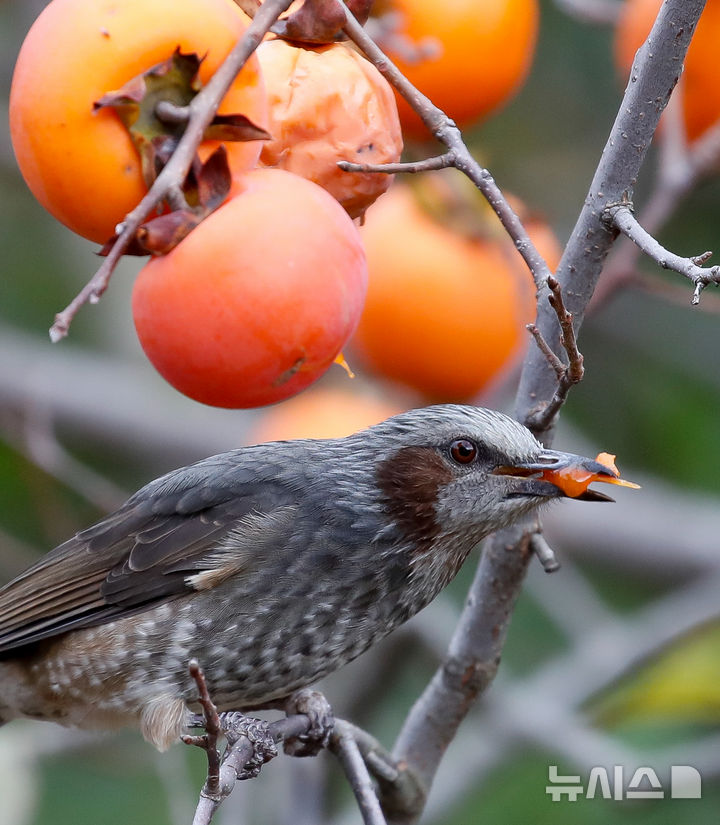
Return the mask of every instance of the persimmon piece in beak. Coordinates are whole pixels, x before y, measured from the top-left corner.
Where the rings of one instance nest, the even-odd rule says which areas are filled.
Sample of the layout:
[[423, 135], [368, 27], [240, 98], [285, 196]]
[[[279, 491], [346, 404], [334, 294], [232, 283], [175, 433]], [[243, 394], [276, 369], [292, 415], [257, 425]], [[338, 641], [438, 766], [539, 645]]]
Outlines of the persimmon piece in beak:
[[615, 455], [600, 452], [594, 462], [584, 461], [570, 461], [563, 466], [542, 470], [541, 478], [554, 484], [568, 497], [577, 498], [586, 493], [590, 484], [597, 481], [635, 489], [639, 489], [640, 485], [621, 479], [619, 472], [615, 464]]

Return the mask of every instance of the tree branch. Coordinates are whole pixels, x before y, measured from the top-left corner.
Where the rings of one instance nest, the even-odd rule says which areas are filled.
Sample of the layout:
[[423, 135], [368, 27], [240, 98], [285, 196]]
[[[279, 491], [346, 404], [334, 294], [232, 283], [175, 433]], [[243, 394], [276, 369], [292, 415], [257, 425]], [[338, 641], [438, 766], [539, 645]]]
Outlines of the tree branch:
[[355, 795], [365, 825], [386, 825], [386, 821], [379, 803], [367, 766], [354, 735], [356, 728], [341, 720], [337, 720], [330, 738], [330, 748], [337, 757], [342, 766], [351, 787]]
[[[620, 201], [634, 184], [661, 114], [678, 79], [687, 48], [704, 5], [703, 0], [666, 0], [648, 39], [638, 52], [627, 88], [581, 212], [559, 266], [557, 279], [577, 333], [615, 235], [601, 220], [607, 204]], [[394, 755], [416, 768], [426, 787], [430, 786], [442, 754], [476, 697], [490, 684], [496, 673], [513, 606], [518, 596], [531, 554], [528, 541], [535, 527], [529, 521], [498, 533], [486, 543], [463, 615], [452, 639], [448, 656], [410, 712], [394, 748]], [[537, 348], [528, 349], [516, 399], [516, 418], [527, 423], [539, 403], [549, 403], [557, 388], [557, 375], [544, 353]], [[560, 326], [556, 311], [545, 301], [539, 299], [536, 326], [557, 355], [560, 348]], [[540, 434], [548, 444], [552, 438], [552, 423]], [[416, 818], [412, 814], [396, 821], [413, 822]], [[541, 293], [547, 297], [550, 286], [541, 284]]]
[[[682, 78], [664, 114], [664, 127], [658, 135], [660, 149], [654, 186], [640, 212], [638, 221], [650, 235], [657, 235], [692, 189], [704, 178], [714, 173], [720, 157], [720, 120], [691, 144], [687, 144], [682, 107]], [[637, 272], [637, 263], [642, 250], [633, 243], [627, 242], [617, 246], [608, 262], [592, 301], [592, 310], [596, 309], [613, 295], [618, 288], [630, 284], [637, 284], [647, 291], [659, 292], [657, 283], [648, 283], [648, 278]], [[663, 293], [666, 299], [675, 301], [678, 291], [668, 284]], [[701, 307], [706, 308], [712, 296], [706, 296]]]
[[[530, 270], [537, 285], [543, 284], [551, 273], [549, 267], [532, 242], [524, 226], [510, 205], [488, 170], [480, 166], [470, 153], [457, 126], [436, 106], [405, 77], [382, 51], [346, 8], [346, 22], [343, 30], [348, 36], [408, 102], [419, 115], [431, 134], [449, 150], [437, 159], [430, 159], [422, 162], [433, 168], [455, 167], [473, 181], [496, 213]], [[383, 167], [368, 168], [368, 171], [387, 172]]]
[[700, 293], [710, 284], [720, 285], [720, 266], [705, 268], [700, 265], [711, 257], [712, 252], [706, 252], [694, 257], [683, 257], [669, 251], [642, 227], [635, 217], [630, 204], [624, 203], [607, 205], [605, 213], [607, 221], [627, 237], [647, 255], [663, 268], [672, 270], [687, 277], [695, 286], [691, 303], [697, 305], [700, 299]]
[[[629, 198], [662, 112], [679, 77], [685, 54], [705, 0], [666, 0], [646, 42], [639, 49], [632, 68], [629, 82], [580, 214], [560, 262], [556, 276], [564, 295], [567, 308], [573, 315], [573, 325], [576, 333], [582, 323], [587, 306], [597, 284], [604, 262], [618, 232], [608, 227], [602, 219], [606, 206]], [[527, 353], [516, 400], [516, 417], [524, 422], [533, 412], [538, 402], [552, 398], [557, 378], [543, 354], [536, 348], [530, 348]], [[536, 325], [547, 342], [559, 341], [559, 326], [556, 314], [540, 300]], [[541, 434], [550, 437], [550, 431]]]
[[613, 25], [617, 23], [623, 4], [620, 0], [555, 0], [555, 5], [567, 14], [581, 21], [596, 24]]
[[566, 309], [558, 281], [553, 277], [548, 277], [547, 284], [549, 289], [548, 302], [556, 314], [560, 329], [560, 342], [568, 360], [567, 365], [556, 355], [535, 324], [528, 324], [527, 328], [534, 338], [540, 350], [545, 356], [556, 375], [557, 385], [553, 396], [547, 404], [540, 403], [525, 423], [534, 432], [543, 432], [551, 426], [566, 400], [571, 388], [582, 380], [584, 373], [584, 359], [578, 348], [575, 331], [572, 324], [573, 316]]

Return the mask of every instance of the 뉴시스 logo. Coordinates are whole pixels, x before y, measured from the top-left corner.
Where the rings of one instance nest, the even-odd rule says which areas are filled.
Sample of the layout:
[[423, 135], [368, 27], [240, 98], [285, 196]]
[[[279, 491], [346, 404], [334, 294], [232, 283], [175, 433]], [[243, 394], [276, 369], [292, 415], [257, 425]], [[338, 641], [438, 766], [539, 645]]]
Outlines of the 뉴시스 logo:
[[578, 775], [559, 775], [557, 765], [549, 765], [548, 770], [548, 777], [550, 784], [544, 789], [553, 802], [566, 801], [575, 802], [582, 794], [587, 799], [599, 798], [617, 800], [646, 799], [700, 799], [702, 794], [701, 775], [697, 769], [688, 765], [674, 765], [670, 767], [669, 780], [664, 786], [653, 768], [645, 766], [638, 767], [633, 771], [626, 771], [625, 766], [617, 765], [613, 766], [611, 772], [604, 766], [591, 767], [585, 786]]

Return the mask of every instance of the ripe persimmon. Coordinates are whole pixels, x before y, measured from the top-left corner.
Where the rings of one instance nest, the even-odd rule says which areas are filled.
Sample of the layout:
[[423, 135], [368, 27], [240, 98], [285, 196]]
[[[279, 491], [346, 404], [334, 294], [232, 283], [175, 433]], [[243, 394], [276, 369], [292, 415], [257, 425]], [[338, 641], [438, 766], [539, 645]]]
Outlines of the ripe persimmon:
[[377, 69], [357, 52], [341, 44], [312, 47], [295, 46], [279, 39], [264, 41], [257, 50], [267, 91], [269, 104], [269, 130], [273, 138], [263, 143], [260, 158], [262, 165], [281, 168], [305, 177], [322, 186], [338, 200], [353, 218], [360, 216], [390, 184], [391, 176], [366, 173], [344, 172], [336, 165], [339, 160], [378, 164], [398, 161], [402, 150], [402, 139], [396, 104], [392, 89]]
[[[247, 26], [231, 0], [52, 0], [33, 24], [21, 48], [13, 76], [9, 110], [12, 143], [21, 172], [33, 194], [50, 213], [78, 234], [100, 243], [112, 236], [116, 225], [139, 202], [145, 192], [138, 153], [116, 113], [107, 107], [94, 113], [92, 104], [147, 70], [171, 57], [176, 48], [205, 57], [200, 67], [200, 81], [207, 82]], [[220, 107], [221, 113], [243, 113], [259, 126], [266, 125], [267, 105], [257, 60], [252, 58], [239, 74]], [[227, 144], [231, 169], [242, 171], [254, 167], [260, 152], [260, 141]]]
[[[408, 38], [412, 46], [430, 45], [428, 56], [409, 61], [388, 46], [388, 54], [411, 82], [461, 127], [467, 127], [496, 109], [516, 92], [526, 78], [533, 58], [538, 29], [539, 9], [537, 0], [395, 0], [384, 0], [379, 9], [394, 12], [401, 21], [398, 33]], [[398, 97], [398, 106], [404, 134], [427, 139], [427, 131], [418, 116], [404, 100]]]
[[[489, 208], [477, 216], [476, 224], [485, 224], [485, 236], [473, 238], [462, 235], [420, 207], [411, 187], [396, 182], [390, 191], [369, 210], [361, 232], [368, 257], [369, 281], [366, 305], [352, 343], [351, 360], [357, 359], [379, 374], [417, 390], [433, 401], [461, 401], [473, 398], [517, 361], [529, 337], [524, 325], [533, 319], [535, 286], [523, 260]], [[560, 257], [559, 245], [550, 229], [539, 221], [526, 221], [529, 234], [552, 267]]]
[[[720, 0], [708, 0], [700, 18], [687, 53], [680, 81], [682, 92], [682, 105], [687, 136], [690, 141], [695, 140], [720, 118], [720, 83], [718, 83], [717, 52], [720, 41]], [[619, 18], [615, 35], [615, 60], [623, 74], [627, 76], [636, 52], [649, 33], [663, 0], [626, 0]]]
[[353, 388], [344, 389], [316, 386], [282, 403], [272, 406], [264, 413], [250, 434], [249, 443], [300, 438], [331, 438], [344, 437], [381, 421], [402, 411], [401, 404], [394, 404], [374, 393]]
[[284, 399], [307, 387], [328, 369], [354, 330], [362, 308], [367, 282], [366, 259], [358, 231], [344, 210], [325, 190], [305, 179], [281, 170], [257, 169], [233, 180], [233, 196], [204, 220], [168, 254], [151, 259], [140, 272], [133, 289], [132, 310], [139, 341], [151, 362], [170, 384], [193, 399], [213, 406], [240, 408], [259, 406]]

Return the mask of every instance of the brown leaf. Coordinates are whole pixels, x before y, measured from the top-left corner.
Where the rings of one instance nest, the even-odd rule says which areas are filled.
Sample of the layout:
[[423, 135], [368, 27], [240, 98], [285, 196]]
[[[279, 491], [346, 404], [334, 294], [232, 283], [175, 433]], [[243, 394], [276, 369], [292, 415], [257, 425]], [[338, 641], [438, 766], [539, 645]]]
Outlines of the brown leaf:
[[208, 213], [214, 210], [224, 202], [230, 190], [232, 179], [227, 157], [227, 150], [222, 144], [210, 155], [202, 166], [197, 176], [197, 198], [199, 205], [205, 209]]
[[241, 114], [231, 114], [227, 115], [216, 115], [204, 132], [204, 139], [217, 140], [240, 141], [269, 140], [273, 137], [264, 129], [256, 125], [248, 118]]
[[345, 14], [340, 4], [333, 0], [306, 0], [301, 7], [286, 17], [280, 20], [272, 27], [272, 31], [287, 39], [299, 42], [316, 44], [325, 43], [330, 43], [342, 38], [342, 29], [345, 23]]
[[136, 235], [136, 240], [140, 247], [145, 250], [144, 254], [159, 255], [167, 254], [199, 224], [204, 216], [192, 210], [181, 209], [155, 218], [145, 223], [138, 228]]
[[[207, 213], [205, 210], [180, 209], [157, 217], [147, 221], [138, 228], [134, 236], [125, 248], [123, 254], [133, 256], [160, 255], [167, 254], [200, 223]], [[118, 239], [117, 233], [104, 244], [97, 254], [103, 257], [107, 256]]]

